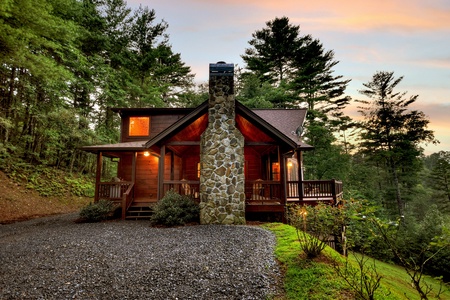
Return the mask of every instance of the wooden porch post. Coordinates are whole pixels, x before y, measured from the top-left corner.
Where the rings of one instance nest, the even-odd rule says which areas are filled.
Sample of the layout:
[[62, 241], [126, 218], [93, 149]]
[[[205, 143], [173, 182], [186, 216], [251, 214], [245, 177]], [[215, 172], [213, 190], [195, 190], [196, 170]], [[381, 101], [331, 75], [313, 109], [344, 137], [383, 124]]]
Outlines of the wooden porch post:
[[97, 154], [97, 161], [96, 174], [95, 193], [94, 198], [94, 202], [97, 202], [99, 199], [99, 185], [101, 180], [102, 166], [102, 152], [99, 151]]
[[332, 189], [331, 193], [332, 193], [333, 200], [333, 204], [336, 205], [337, 203], [336, 187], [336, 180], [334, 179], [332, 179], [331, 189]]
[[163, 197], [164, 181], [164, 170], [165, 166], [164, 162], [165, 158], [165, 151], [166, 153], [165, 145], [163, 145], [160, 150], [160, 154], [158, 170], [158, 182], [157, 199], [159, 200]]
[[174, 180], [174, 153], [172, 150], [170, 153], [170, 180]]
[[297, 153], [298, 171], [298, 180], [299, 178], [298, 189], [299, 201], [302, 202], [303, 202], [304, 198], [303, 177], [303, 168], [302, 153], [299, 149], [295, 152]]
[[278, 158], [280, 170], [279, 169], [280, 177], [280, 182], [284, 188], [281, 188], [280, 193], [280, 199], [284, 199], [284, 203], [286, 203], [286, 196], [285, 198], [286, 192], [285, 194], [286, 180], [285, 167], [286, 163], [285, 156], [281, 154], [279, 145], [277, 148], [278, 152]]

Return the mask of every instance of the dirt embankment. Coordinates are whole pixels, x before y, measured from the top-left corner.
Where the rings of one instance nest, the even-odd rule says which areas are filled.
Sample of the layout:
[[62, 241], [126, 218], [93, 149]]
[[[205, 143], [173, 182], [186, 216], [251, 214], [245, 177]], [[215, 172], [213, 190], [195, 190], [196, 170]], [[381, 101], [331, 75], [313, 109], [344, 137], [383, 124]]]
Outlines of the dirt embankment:
[[89, 203], [92, 199], [84, 197], [41, 197], [38, 192], [27, 188], [23, 185], [12, 181], [4, 172], [0, 171], [0, 224], [2, 224], [25, 220], [49, 215], [74, 212], [79, 210], [83, 206]]

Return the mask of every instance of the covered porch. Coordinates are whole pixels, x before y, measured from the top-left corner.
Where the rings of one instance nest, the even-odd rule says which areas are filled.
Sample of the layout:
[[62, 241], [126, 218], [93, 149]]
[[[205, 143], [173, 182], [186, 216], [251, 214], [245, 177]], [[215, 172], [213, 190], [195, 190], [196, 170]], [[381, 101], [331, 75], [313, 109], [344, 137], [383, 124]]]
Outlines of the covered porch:
[[[246, 205], [246, 212], [284, 212], [286, 204], [314, 205], [319, 203], [338, 204], [342, 198], [343, 193], [342, 182], [335, 180], [318, 180], [290, 181], [285, 185], [278, 181], [264, 180], [255, 180], [253, 181], [246, 181], [245, 185]], [[126, 211], [134, 201], [134, 182], [124, 181], [118, 182], [99, 182], [96, 186], [96, 199], [104, 199], [112, 201], [125, 208], [122, 212], [122, 219], [125, 219]], [[177, 180], [168, 180], [163, 182], [163, 190], [162, 195], [172, 189], [179, 194], [189, 196], [195, 201], [199, 202], [199, 181]], [[138, 203], [157, 203], [157, 199], [148, 199], [144, 202], [140, 199], [136, 199]], [[283, 194], [284, 186], [286, 188]]]

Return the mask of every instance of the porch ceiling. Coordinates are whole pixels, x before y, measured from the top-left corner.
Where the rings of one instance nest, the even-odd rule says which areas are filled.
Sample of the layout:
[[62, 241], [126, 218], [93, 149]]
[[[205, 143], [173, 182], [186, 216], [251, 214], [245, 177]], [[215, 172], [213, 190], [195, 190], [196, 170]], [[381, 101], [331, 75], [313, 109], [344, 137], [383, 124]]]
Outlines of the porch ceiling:
[[246, 142], [254, 142], [271, 143], [275, 143], [275, 140], [269, 136], [265, 133], [259, 128], [242, 116], [240, 115], [236, 115], [236, 126], [244, 136]]
[[169, 142], [171, 142], [178, 141], [176, 142], [185, 141], [200, 141], [200, 137], [207, 127], [208, 123], [208, 114], [204, 114], [201, 116], [193, 122], [171, 138], [170, 137]]

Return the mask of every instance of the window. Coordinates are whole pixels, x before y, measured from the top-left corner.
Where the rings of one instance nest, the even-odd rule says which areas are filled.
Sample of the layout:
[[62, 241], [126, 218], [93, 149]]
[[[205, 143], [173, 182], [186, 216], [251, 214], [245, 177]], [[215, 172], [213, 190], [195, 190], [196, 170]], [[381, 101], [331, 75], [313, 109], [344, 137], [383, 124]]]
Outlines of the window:
[[272, 180], [275, 181], [280, 181], [280, 171], [279, 164], [278, 162], [274, 162], [273, 164], [272, 162]]
[[149, 136], [150, 122], [150, 118], [148, 117], [130, 117], [129, 130], [129, 136]]

